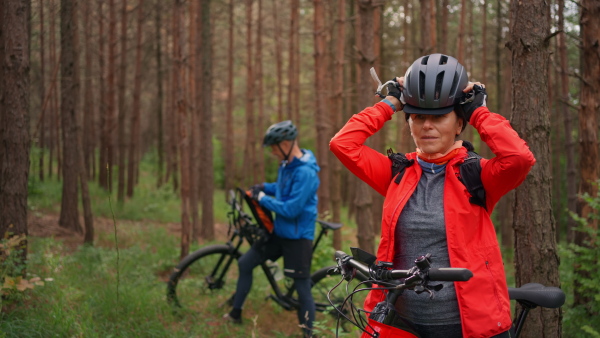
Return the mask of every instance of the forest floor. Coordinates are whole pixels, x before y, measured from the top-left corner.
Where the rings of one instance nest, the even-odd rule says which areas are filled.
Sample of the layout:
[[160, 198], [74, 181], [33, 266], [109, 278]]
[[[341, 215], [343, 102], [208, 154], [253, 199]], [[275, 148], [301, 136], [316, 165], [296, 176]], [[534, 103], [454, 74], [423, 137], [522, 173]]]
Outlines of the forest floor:
[[[255, 278], [255, 284], [244, 309], [244, 325], [223, 324], [221, 317], [228, 309], [215, 309], [214, 304], [202, 303], [198, 306], [213, 309], [208, 313], [197, 313], [180, 316], [167, 315], [164, 285], [173, 267], [178, 260], [179, 244], [181, 228], [180, 223], [135, 221], [94, 217], [95, 238], [93, 250], [102, 250], [99, 254], [107, 260], [114, 254], [116, 241], [121, 252], [121, 271], [126, 270], [130, 260], [135, 260], [136, 248], [146, 251], [151, 248], [155, 257], [146, 259], [156, 261], [154, 264], [138, 262], [138, 266], [145, 264], [154, 280], [150, 288], [146, 305], [142, 302], [141, 306], [162, 308], [153, 313], [145, 315], [157, 321], [161, 328], [144, 331], [140, 328], [128, 328], [129, 331], [115, 332], [115, 328], [97, 328], [114, 325], [114, 323], [99, 323], [103, 321], [111, 321], [110, 309], [90, 311], [101, 313], [93, 320], [88, 323], [81, 319], [86, 315], [77, 315], [73, 320], [77, 329], [72, 327], [46, 331], [54, 336], [66, 331], [71, 336], [103, 336], [108, 333], [120, 336], [164, 336], [201, 337], [205, 336], [226, 337], [301, 337], [295, 312], [285, 311], [266, 297], [270, 292], [265, 277]], [[32, 211], [28, 217], [28, 231], [31, 244], [29, 254], [50, 255], [46, 245], [44, 254], [36, 243], [50, 241], [54, 243], [52, 254], [60, 255], [59, 261], [64, 262], [72, 260], [87, 262], [88, 258], [82, 259], [80, 255], [86, 255], [86, 249], [83, 245], [83, 235], [59, 226], [59, 215], [52, 212]], [[78, 269], [61, 279], [50, 269], [33, 263], [27, 268], [40, 274], [52, 275], [60, 289], [67, 288], [59, 280], [71, 280], [81, 273]], [[76, 301], [83, 300], [83, 308], [96, 306], [84, 303], [96, 304], [87, 299], [95, 292], [93, 285], [90, 290], [85, 284], [96, 283], [94, 281], [75, 286], [80, 294]], [[215, 243], [223, 243], [227, 240], [228, 224], [217, 223], [215, 227], [216, 233]], [[334, 336], [330, 323], [319, 332], [321, 336]], [[171, 248], [166, 255], [157, 251], [155, 241]], [[128, 283], [129, 277], [123, 276], [121, 289], [126, 290], [129, 284], [137, 284], [137, 278]], [[108, 285], [104, 284], [109, 288], [114, 271], [109, 271], [107, 276], [99, 275], [98, 280], [108, 280]], [[46, 292], [46, 297], [55, 299], [43, 302], [53, 301], [62, 302], [56, 299], [64, 296]], [[37, 302], [44, 297], [38, 294], [43, 288], [33, 294], [32, 302]], [[136, 323], [136, 318], [129, 318], [129, 326], [141, 326], [146, 324]], [[210, 243], [197, 243], [190, 249], [193, 250]], [[354, 229], [349, 230], [343, 237], [353, 237]], [[101, 265], [80, 269], [102, 270]], [[121, 291], [123, 298], [127, 298], [126, 291]], [[34, 306], [23, 313], [35, 311]], [[134, 248], [132, 256], [127, 252]], [[353, 337], [358, 335], [354, 332], [349, 335]], [[157, 239], [146, 239], [146, 235]], [[139, 274], [146, 273], [141, 268]], [[62, 303], [53, 307], [63, 307]], [[53, 326], [46, 322], [45, 327]], [[109, 303], [115, 300], [103, 300]], [[68, 274], [66, 268], [62, 273]], [[117, 238], [115, 242], [115, 227]], [[115, 270], [109, 266], [108, 270]], [[12, 336], [8, 330], [8, 337]]]

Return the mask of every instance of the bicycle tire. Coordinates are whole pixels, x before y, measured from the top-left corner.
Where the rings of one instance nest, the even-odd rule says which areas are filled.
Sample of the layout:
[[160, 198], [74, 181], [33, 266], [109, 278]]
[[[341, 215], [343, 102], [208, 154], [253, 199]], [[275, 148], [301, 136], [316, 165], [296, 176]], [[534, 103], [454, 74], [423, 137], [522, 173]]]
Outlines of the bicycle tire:
[[[198, 250], [185, 257], [174, 269], [167, 284], [167, 301], [177, 307], [200, 311], [204, 308], [207, 297], [202, 296], [210, 295], [211, 302], [217, 301], [224, 303], [230, 303], [235, 292], [238, 275], [237, 259], [242, 255], [231, 246], [218, 244], [205, 247]], [[221, 261], [220, 267], [214, 273], [219, 261]], [[217, 277], [223, 274], [222, 281]]]

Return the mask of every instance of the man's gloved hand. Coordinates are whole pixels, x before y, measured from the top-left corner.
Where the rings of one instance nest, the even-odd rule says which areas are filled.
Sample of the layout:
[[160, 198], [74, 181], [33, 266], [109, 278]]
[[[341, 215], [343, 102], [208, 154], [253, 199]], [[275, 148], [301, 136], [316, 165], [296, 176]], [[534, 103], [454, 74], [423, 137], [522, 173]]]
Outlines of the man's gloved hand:
[[401, 102], [401, 106], [399, 107], [398, 111], [403, 110], [404, 104], [406, 103], [402, 94], [402, 89], [401, 85], [397, 82], [397, 78], [392, 78], [394, 79], [390, 80], [394, 82], [387, 85], [387, 88], [388, 92], [387, 95], [392, 96], [399, 100]]
[[475, 84], [473, 86], [473, 90], [466, 94], [466, 96], [463, 101], [456, 105], [456, 109], [462, 111], [464, 118], [469, 122], [471, 117], [473, 113], [477, 108], [486, 106], [487, 97], [487, 93], [485, 87], [481, 85]]
[[257, 184], [250, 187], [249, 189], [251, 193], [251, 197], [254, 199], [258, 200], [258, 197], [261, 192], [264, 196], [263, 188], [264, 190], [264, 186], [261, 182], [261, 184]]

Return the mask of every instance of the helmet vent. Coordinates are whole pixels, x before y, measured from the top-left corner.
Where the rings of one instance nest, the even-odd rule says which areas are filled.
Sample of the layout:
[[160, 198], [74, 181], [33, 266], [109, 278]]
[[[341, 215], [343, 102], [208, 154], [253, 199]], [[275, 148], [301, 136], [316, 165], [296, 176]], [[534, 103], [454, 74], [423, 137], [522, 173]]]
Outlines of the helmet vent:
[[454, 77], [452, 84], [451, 91], [450, 89], [449, 97], [453, 97], [457, 88], [459, 77], [459, 75], [456, 71]]
[[437, 75], [436, 80], [435, 87], [434, 100], [438, 100], [440, 99], [440, 95], [445, 72], [443, 71]]
[[427, 65], [428, 60], [429, 58], [429, 54], [428, 56], [424, 56], [421, 61], [422, 66], [423, 65]]
[[446, 55], [442, 55], [440, 58], [440, 60], [439, 65], [443, 65], [447, 64], [448, 58]]
[[425, 75], [421, 70], [419, 73], [419, 98], [422, 100], [426, 99], [425, 98]]

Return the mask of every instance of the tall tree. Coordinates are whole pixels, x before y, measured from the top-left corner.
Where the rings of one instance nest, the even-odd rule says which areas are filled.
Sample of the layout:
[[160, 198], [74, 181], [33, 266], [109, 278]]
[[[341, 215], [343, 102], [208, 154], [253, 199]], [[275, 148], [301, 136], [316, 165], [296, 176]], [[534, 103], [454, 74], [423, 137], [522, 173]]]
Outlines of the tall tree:
[[91, 3], [87, 1], [82, 2], [83, 7], [82, 14], [84, 38], [84, 63], [84, 79], [83, 83], [84, 87], [83, 92], [83, 135], [86, 135], [82, 140], [82, 150], [84, 154], [84, 159], [85, 171], [89, 177], [93, 167], [92, 162], [93, 164], [95, 141], [95, 128], [94, 124], [95, 114], [95, 108], [93, 98], [93, 92], [92, 55], [93, 57], [92, 46]]
[[[234, 64], [233, 60], [234, 50], [234, 0], [230, 0], [228, 6], [228, 42], [227, 65], [227, 98], [226, 109], [226, 124], [225, 147], [224, 151], [225, 159], [225, 186], [226, 192], [234, 187], [235, 165], [234, 160], [233, 113], [234, 106], [233, 85]], [[281, 100], [279, 88], [278, 99]], [[275, 1], [274, 2], [274, 9], [275, 7]], [[277, 35], [277, 30], [275, 34]]]
[[115, 104], [116, 86], [115, 82], [116, 66], [116, 46], [117, 42], [116, 23], [116, 9], [115, 0], [108, 0], [109, 16], [108, 51], [107, 86], [106, 98], [102, 98], [107, 102], [103, 124], [101, 140], [101, 156], [99, 182], [101, 186], [108, 190], [112, 190], [112, 167], [114, 159], [114, 151], [113, 132], [115, 128], [115, 117], [116, 109]]
[[[212, 133], [213, 128], [212, 119], [212, 48], [202, 48], [201, 63], [203, 83], [202, 94], [202, 115], [200, 119], [201, 140], [202, 148], [201, 159], [205, 170], [202, 177], [202, 189], [201, 193], [202, 205], [202, 237], [208, 240], [213, 240], [215, 235], [214, 230], [214, 220], [213, 203], [214, 187]], [[212, 45], [211, 13], [210, 8], [211, 1], [205, 0], [201, 2], [201, 23], [200, 28], [203, 44], [208, 46]]]
[[[263, 28], [262, 0], [257, 0], [258, 4], [256, 43], [255, 57], [256, 67], [255, 65], [256, 74], [255, 79], [256, 83], [254, 87], [257, 92], [257, 101], [258, 107], [257, 112], [257, 116], [258, 136], [264, 131], [265, 127], [264, 97], [263, 86], [263, 63], [262, 59], [263, 47], [262, 39], [263, 31], [262, 26]], [[255, 163], [257, 176], [256, 181], [261, 182], [265, 182], [265, 167], [263, 159], [262, 161], [263, 156], [258, 155]]]
[[[8, 231], [17, 236], [28, 234], [27, 218], [28, 179], [30, 163], [29, 105], [30, 101], [30, 94], [29, 90], [30, 80], [29, 74], [30, 66], [30, 35], [28, 31], [28, 21], [31, 9], [30, 1], [25, 0], [0, 1], [0, 236], [4, 236]], [[25, 264], [25, 258], [27, 254], [27, 243], [24, 239], [22, 243], [21, 263]]]
[[132, 197], [134, 192], [135, 179], [140, 156], [140, 121], [141, 99], [141, 87], [142, 73], [141, 69], [142, 57], [142, 40], [143, 36], [144, 8], [144, 0], [138, 0], [138, 7], [137, 29], [136, 38], [136, 48], [135, 67], [134, 80], [133, 103], [130, 127], [130, 140], [128, 150], [129, 154], [128, 159], [127, 192], [127, 197]]
[[251, 170], [246, 170], [245, 178], [243, 183], [247, 186], [249, 186], [256, 183], [257, 175], [255, 161], [257, 161], [255, 139], [255, 126], [253, 106], [254, 100], [254, 90], [253, 86], [254, 82], [254, 74], [252, 60], [252, 12], [253, 0], [245, 0], [246, 14], [246, 96], [245, 100], [246, 130], [246, 141], [244, 155], [244, 167], [251, 166]]
[[432, 30], [431, 23], [432, 25], [431, 16], [431, 0], [420, 0], [420, 16], [421, 30], [421, 34], [420, 55], [426, 55], [430, 53], [433, 47], [431, 43]]
[[299, 55], [299, 13], [300, 5], [299, 0], [291, 0], [290, 38], [289, 39], [289, 53], [288, 76], [288, 101], [287, 105], [288, 111], [288, 118], [296, 123], [297, 128], [300, 129], [299, 106], [299, 62], [300, 64]]
[[[558, 31], [563, 32], [558, 35], [558, 44], [560, 63], [560, 83], [561, 93], [560, 97], [562, 102], [560, 112], [563, 118], [564, 132], [564, 138], [566, 161], [567, 183], [567, 209], [571, 212], [576, 212], [577, 204], [577, 183], [575, 157], [575, 144], [572, 133], [573, 116], [569, 104], [570, 100], [569, 89], [569, 72], [567, 59], [566, 34], [564, 31], [564, 0], [558, 0]], [[572, 217], [568, 217], [567, 226], [567, 233], [571, 233], [571, 229], [575, 226], [575, 222]]]
[[314, 10], [314, 55], [315, 65], [314, 69], [315, 73], [315, 92], [316, 108], [314, 113], [316, 132], [316, 141], [317, 157], [319, 161], [319, 165], [321, 169], [319, 173], [320, 181], [320, 185], [318, 190], [319, 212], [324, 213], [330, 211], [329, 160], [328, 142], [331, 137], [329, 125], [327, 118], [326, 96], [321, 93], [326, 93], [325, 78], [327, 73], [326, 54], [325, 46], [326, 42], [325, 9], [323, 1], [319, 0], [313, 0]]
[[173, 80], [175, 107], [179, 116], [178, 134], [179, 138], [178, 140], [180, 149], [181, 188], [180, 192], [181, 196], [181, 249], [180, 258], [182, 259], [187, 256], [189, 252], [191, 223], [190, 222], [190, 193], [189, 176], [190, 172], [189, 167], [189, 134], [190, 130], [188, 121], [187, 110], [183, 89], [184, 71], [182, 49], [182, 24], [181, 26], [183, 4], [183, 0], [175, 0], [173, 11], [173, 49], [174, 53], [173, 58], [174, 63]]
[[120, 54], [118, 88], [118, 121], [117, 125], [118, 135], [118, 188], [117, 197], [119, 202], [123, 203], [125, 195], [125, 175], [127, 151], [127, 145], [125, 133], [126, 111], [126, 84], [127, 62], [127, 0], [121, 0], [121, 11]]
[[441, 36], [439, 49], [441, 53], [448, 53], [448, 20], [449, 10], [448, 8], [449, 4], [449, 0], [442, 0], [441, 12], [441, 21], [440, 26]]
[[[346, 44], [346, 0], [338, 0], [337, 6], [338, 14], [338, 18], [336, 22], [337, 29], [334, 65], [334, 73], [333, 77], [339, 79], [344, 79], [345, 52]], [[341, 222], [341, 206], [342, 202], [341, 189], [341, 179], [342, 167], [340, 162], [334, 158], [333, 153], [329, 152], [329, 162], [331, 165], [330, 186], [332, 217], [332, 222]], [[333, 130], [340, 130], [342, 123], [342, 118], [344, 107], [344, 90], [345, 86], [334, 86], [335, 90], [332, 100], [332, 106], [330, 110], [330, 124], [333, 126]], [[335, 230], [333, 240], [333, 247], [340, 250], [342, 245], [341, 231]]]
[[156, 109], [156, 117], [155, 121], [157, 126], [157, 136], [158, 170], [157, 174], [158, 178], [157, 183], [158, 188], [163, 184], [164, 160], [164, 147], [163, 108], [164, 94], [163, 87], [162, 50], [162, 36], [161, 32], [162, 26], [162, 9], [160, 1], [156, 1], [155, 8], [155, 55], [157, 68], [156, 77], [157, 101], [155, 105]]
[[[579, 137], [580, 141], [579, 150], [579, 171], [580, 175], [579, 194], [588, 194], [596, 197], [599, 188], [595, 185], [599, 178], [598, 167], [600, 163], [598, 151], [598, 115], [600, 111], [600, 49], [599, 45], [600, 39], [600, 2], [592, 0], [583, 0], [581, 4], [581, 12], [582, 62], [582, 80], [580, 97], [579, 122]], [[579, 215], [585, 218], [590, 217], [597, 212], [583, 200], [578, 200]], [[575, 244], [588, 246], [588, 235], [579, 231], [575, 236]], [[590, 300], [590, 296], [575, 292], [575, 305], [584, 304]], [[588, 227], [594, 229], [598, 229], [598, 220], [592, 217]], [[577, 274], [585, 274], [585, 271], [576, 271]]]
[[467, 6], [467, 0], [461, 0], [460, 13], [459, 26], [457, 46], [457, 50], [456, 54], [459, 62], [464, 65], [465, 63], [465, 50], [464, 46], [465, 34], [465, 26]]
[[44, 4], [43, 0], [39, 0], [39, 4], [40, 30], [39, 34], [40, 52], [40, 95], [42, 107], [40, 111], [40, 136], [39, 140], [40, 154], [38, 165], [39, 175], [40, 182], [44, 180], [44, 166], [45, 144], [45, 133], [46, 129], [45, 122], [47, 119], [45, 112], [45, 101], [46, 91], [45, 84], [46, 76], [45, 67], [46, 63], [45, 56], [45, 52], [46, 48], [45, 43], [45, 30], [44, 26], [45, 22], [44, 17]]
[[282, 80], [283, 76], [282, 65], [282, 57], [281, 34], [279, 20], [279, 16], [280, 14], [277, 9], [277, 0], [273, 0], [272, 8], [273, 10], [273, 19], [274, 41], [276, 64], [276, 80], [277, 86], [276, 90], [277, 94], [277, 121], [284, 121], [283, 112], [283, 105]]
[[79, 222], [78, 203], [78, 179], [79, 171], [78, 150], [77, 111], [79, 104], [78, 47], [77, 26], [77, 2], [73, 0], [61, 0], [60, 22], [61, 42], [61, 52], [60, 56], [61, 70], [61, 118], [63, 153], [63, 183], [61, 209], [59, 221], [60, 226], [82, 234], [83, 230]]
[[[515, 196], [513, 228], [515, 232], [515, 273], [517, 286], [533, 281], [547, 285], [559, 285], [558, 268], [558, 257], [555, 239], [555, 222], [552, 211], [551, 198], [551, 184], [549, 138], [550, 127], [547, 88], [549, 54], [550, 24], [548, 14], [551, 6], [544, 0], [526, 1], [511, 1], [511, 34], [508, 46], [512, 52], [512, 90], [513, 100], [511, 122], [516, 131], [522, 136], [536, 156], [537, 164], [532, 169], [524, 183], [515, 190]], [[544, 309], [531, 316], [522, 334], [528, 336], [561, 337], [561, 323], [559, 310]]]
[[106, 148], [107, 144], [105, 129], [107, 127], [108, 119], [107, 106], [106, 101], [107, 97], [105, 72], [106, 72], [105, 38], [104, 19], [104, 11], [103, 9], [104, 1], [97, 1], [98, 33], [98, 68], [99, 105], [98, 104], [100, 121], [100, 139], [99, 160], [98, 177], [99, 185], [107, 190], [108, 185], [107, 178], [108, 172], [105, 167], [106, 167], [108, 153]]
[[200, 93], [203, 87], [201, 72], [200, 56], [202, 52], [203, 43], [201, 39], [201, 34], [198, 33], [199, 22], [201, 15], [198, 1], [189, 1], [189, 16], [190, 20], [188, 41], [189, 49], [189, 64], [187, 68], [189, 71], [189, 84], [191, 116], [190, 149], [190, 187], [191, 185], [190, 197], [192, 228], [192, 240], [196, 241], [200, 239], [201, 235], [201, 228], [199, 218], [199, 195], [201, 182], [198, 180], [203, 176], [204, 166], [199, 166], [201, 149], [202, 145], [199, 142], [201, 129], [200, 126], [200, 110], [202, 105]]
[[[373, 96], [372, 91], [372, 80], [370, 74], [370, 68], [374, 66], [375, 58], [373, 44], [373, 12], [376, 5], [377, 1], [373, 0], [358, 0], [358, 15], [360, 22], [360, 28], [357, 33], [358, 58], [359, 74], [358, 72], [357, 87], [358, 105], [363, 108], [372, 105]], [[354, 202], [356, 209], [356, 220], [358, 228], [357, 236], [359, 247], [369, 252], [374, 252], [373, 218], [371, 208], [372, 204], [372, 200], [370, 188], [366, 183], [361, 181], [356, 188], [356, 193]], [[367, 141], [367, 145], [371, 142]]]

